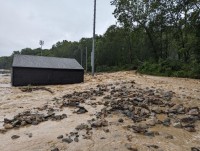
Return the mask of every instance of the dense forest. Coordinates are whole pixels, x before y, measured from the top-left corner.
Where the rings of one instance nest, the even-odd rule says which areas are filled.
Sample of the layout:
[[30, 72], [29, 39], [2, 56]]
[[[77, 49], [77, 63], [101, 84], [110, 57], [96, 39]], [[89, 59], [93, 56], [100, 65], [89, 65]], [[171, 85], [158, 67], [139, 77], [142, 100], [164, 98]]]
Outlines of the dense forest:
[[[116, 25], [111, 25], [103, 35], [96, 35], [95, 66], [97, 72], [104, 71], [129, 70], [136, 70], [141, 73], [156, 75], [169, 76], [183, 77], [200, 78], [200, 0], [120, 0], [112, 0], [110, 4], [116, 7], [113, 14], [118, 21]], [[64, 40], [53, 45], [51, 49], [47, 49], [43, 50], [39, 48], [37, 49], [26, 48], [19, 51], [14, 51], [12, 55], [8, 57], [0, 57], [0, 68], [10, 68], [13, 56], [15, 54], [39, 55], [50, 56], [76, 58], [85, 68], [86, 64], [86, 46], [88, 51], [87, 55], [88, 59], [87, 64], [90, 71], [90, 60], [92, 45], [92, 38], [82, 38], [79, 42], [73, 42]]]

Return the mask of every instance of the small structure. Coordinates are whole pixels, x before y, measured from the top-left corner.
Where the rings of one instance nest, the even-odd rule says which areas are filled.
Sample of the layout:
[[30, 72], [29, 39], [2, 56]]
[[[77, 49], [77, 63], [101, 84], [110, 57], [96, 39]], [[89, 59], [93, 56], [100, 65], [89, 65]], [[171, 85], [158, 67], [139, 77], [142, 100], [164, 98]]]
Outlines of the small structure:
[[11, 79], [13, 87], [14, 86], [18, 86], [37, 85], [45, 85], [64, 84], [69, 84], [80, 83], [84, 81], [84, 70], [82, 66], [74, 59], [65, 58], [47, 57], [38, 56], [22, 55], [14, 55], [14, 57], [12, 67], [12, 74]]

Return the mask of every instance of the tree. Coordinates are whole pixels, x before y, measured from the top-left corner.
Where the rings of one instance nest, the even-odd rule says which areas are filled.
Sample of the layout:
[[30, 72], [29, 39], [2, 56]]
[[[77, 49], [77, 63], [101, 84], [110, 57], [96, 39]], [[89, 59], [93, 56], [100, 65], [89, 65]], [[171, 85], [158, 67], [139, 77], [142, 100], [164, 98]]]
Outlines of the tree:
[[155, 32], [158, 28], [156, 28], [155, 23], [156, 14], [158, 11], [158, 9], [157, 9], [160, 4], [160, 2], [159, 1], [149, 0], [150, 1], [142, 0], [114, 0], [110, 3], [113, 5], [115, 5], [116, 8], [114, 12], [115, 17], [116, 17], [121, 24], [122, 25], [126, 28], [132, 29], [133, 30], [137, 28], [142, 27], [145, 31], [149, 39], [154, 55], [155, 60], [158, 61], [158, 50], [155, 39], [157, 38]]

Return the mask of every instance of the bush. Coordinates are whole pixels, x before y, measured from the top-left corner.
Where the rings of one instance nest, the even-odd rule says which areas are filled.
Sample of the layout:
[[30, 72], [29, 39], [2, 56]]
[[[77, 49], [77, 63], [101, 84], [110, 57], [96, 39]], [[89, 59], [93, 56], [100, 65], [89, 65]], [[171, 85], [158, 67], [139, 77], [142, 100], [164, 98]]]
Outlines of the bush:
[[200, 78], [200, 64], [199, 64], [195, 62], [187, 64], [179, 61], [170, 60], [166, 60], [164, 61], [160, 60], [159, 63], [148, 62], [144, 62], [140, 67], [139, 65], [138, 72], [145, 74], [155, 75], [164, 76], [182, 77], [185, 78]]
[[127, 65], [119, 66], [107, 66], [105, 65], [101, 66], [97, 66], [96, 68], [96, 72], [109, 72], [120, 71], [124, 71], [133, 70], [137, 68], [137, 66], [130, 64], [125, 64]]

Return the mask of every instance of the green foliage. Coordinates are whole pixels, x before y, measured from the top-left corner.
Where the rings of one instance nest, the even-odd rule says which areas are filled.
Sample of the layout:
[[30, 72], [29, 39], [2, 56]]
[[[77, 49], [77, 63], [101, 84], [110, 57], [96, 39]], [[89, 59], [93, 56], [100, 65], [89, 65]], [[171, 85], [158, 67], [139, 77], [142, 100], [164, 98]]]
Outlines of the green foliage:
[[0, 57], [0, 69], [10, 69], [11, 67], [12, 61], [12, 57]]
[[150, 0], [146, 1], [146, 0], [135, 1], [131, 0], [112, 0], [111, 4], [115, 6], [114, 14], [118, 21], [124, 28], [128, 28], [132, 30], [137, 30], [135, 29], [142, 28], [145, 32], [147, 38], [149, 45], [149, 50], [152, 57], [157, 63], [161, 59], [167, 59], [171, 52], [178, 54], [179, 60], [184, 60], [184, 62], [189, 62], [191, 57], [191, 52], [195, 51], [194, 48], [194, 42], [197, 38], [199, 30], [200, 21], [199, 17], [200, 13], [200, 2], [196, 0], [189, 1], [181, 0], [183, 1], [177, 0], [172, 1], [170, 0], [158, 0], [160, 1]]
[[97, 72], [108, 72], [123, 71], [127, 71], [135, 69], [136, 67], [131, 64], [125, 64], [127, 65], [119, 66], [106, 66], [108, 65], [98, 66], [96, 69]]
[[153, 75], [166, 76], [178, 77], [189, 78], [200, 78], [200, 65], [196, 63], [186, 64], [183, 62], [176, 61], [172, 60], [167, 60], [163, 61], [158, 62], [160, 63], [144, 62], [138, 69], [138, 71], [141, 73]]

